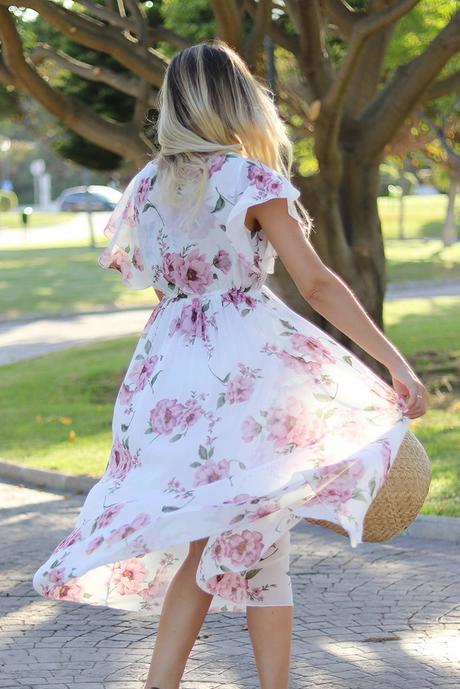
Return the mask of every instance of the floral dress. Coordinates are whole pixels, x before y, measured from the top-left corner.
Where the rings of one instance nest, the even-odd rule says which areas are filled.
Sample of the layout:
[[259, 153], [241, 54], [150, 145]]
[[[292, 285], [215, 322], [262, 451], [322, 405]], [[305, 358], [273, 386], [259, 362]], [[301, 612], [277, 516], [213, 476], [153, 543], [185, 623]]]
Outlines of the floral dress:
[[153, 286], [164, 293], [142, 331], [115, 401], [112, 426], [113, 440], [105, 472], [87, 495], [73, 530], [60, 542], [32, 578], [35, 591], [47, 598], [159, 614], [167, 587], [186, 556], [191, 540], [209, 537], [195, 576], [199, 587], [213, 595], [210, 612], [245, 610], [248, 605], [292, 605], [289, 565], [289, 530], [303, 518], [326, 519], [346, 528], [352, 548], [362, 542], [363, 518], [389, 471], [409, 424], [400, 398], [393, 389], [343, 346], [279, 299], [265, 284], [268, 273], [274, 272], [275, 250], [261, 230], [251, 231], [244, 225], [247, 208], [272, 198], [286, 198], [289, 215], [299, 220], [294, 201], [300, 194], [287, 178], [260, 162], [232, 153], [209, 155], [207, 192], [195, 220], [178, 228], [179, 209], [165, 203], [158, 188], [156, 160], [149, 161], [130, 182], [104, 230], [111, 241], [98, 260], [102, 267], [118, 269], [126, 286], [136, 290]]

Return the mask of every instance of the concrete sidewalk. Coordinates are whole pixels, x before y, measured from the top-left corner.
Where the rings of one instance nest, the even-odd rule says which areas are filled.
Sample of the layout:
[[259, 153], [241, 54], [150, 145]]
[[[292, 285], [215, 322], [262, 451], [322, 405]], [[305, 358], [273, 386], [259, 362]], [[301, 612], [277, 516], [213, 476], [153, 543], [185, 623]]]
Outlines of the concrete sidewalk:
[[[296, 606], [291, 689], [453, 689], [460, 686], [460, 646], [458, 639], [460, 620], [460, 548], [446, 542], [419, 540], [402, 535], [385, 544], [364, 544], [352, 550], [345, 538], [305, 524], [293, 531], [291, 569]], [[60, 603], [40, 598], [31, 587], [32, 574], [73, 525], [83, 498], [0, 484], [2, 551], [0, 587], [0, 688], [9, 689], [24, 687], [35, 689], [142, 689], [154, 641], [157, 618], [149, 620], [136, 614], [66, 602]], [[256, 673], [243, 614], [209, 614], [188, 664], [181, 689], [258, 689]]]

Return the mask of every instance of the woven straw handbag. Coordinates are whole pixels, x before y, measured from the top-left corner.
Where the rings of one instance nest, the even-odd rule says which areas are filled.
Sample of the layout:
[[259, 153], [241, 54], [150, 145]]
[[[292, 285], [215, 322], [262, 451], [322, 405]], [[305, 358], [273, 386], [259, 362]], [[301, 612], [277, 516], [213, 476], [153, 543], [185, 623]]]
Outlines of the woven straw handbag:
[[[410, 525], [420, 511], [429, 489], [432, 472], [430, 461], [424, 448], [412, 432], [408, 431], [405, 436], [387, 477], [384, 483], [369, 507], [364, 522], [363, 541], [372, 542], [379, 542], [386, 541], [403, 531]], [[310, 523], [328, 528], [347, 537], [347, 532], [341, 527], [328, 521], [323, 520], [307, 519]]]

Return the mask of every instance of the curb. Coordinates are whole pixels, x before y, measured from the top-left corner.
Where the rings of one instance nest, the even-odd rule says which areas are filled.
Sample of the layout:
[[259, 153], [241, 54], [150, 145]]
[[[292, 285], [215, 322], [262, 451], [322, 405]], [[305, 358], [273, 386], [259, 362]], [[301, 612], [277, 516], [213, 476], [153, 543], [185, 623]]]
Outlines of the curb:
[[[75, 476], [53, 471], [28, 467], [0, 460], [0, 478], [16, 484], [27, 484], [40, 488], [86, 495], [99, 479], [91, 476]], [[456, 544], [460, 544], [460, 518], [419, 514], [412, 523], [399, 536], [405, 535], [415, 538], [446, 541]]]
[[0, 479], [4, 479], [17, 484], [31, 484], [36, 487], [41, 488], [46, 488], [59, 491], [77, 493], [86, 493], [97, 483], [98, 479], [88, 476], [75, 476], [53, 471], [28, 467], [4, 461], [0, 461]]

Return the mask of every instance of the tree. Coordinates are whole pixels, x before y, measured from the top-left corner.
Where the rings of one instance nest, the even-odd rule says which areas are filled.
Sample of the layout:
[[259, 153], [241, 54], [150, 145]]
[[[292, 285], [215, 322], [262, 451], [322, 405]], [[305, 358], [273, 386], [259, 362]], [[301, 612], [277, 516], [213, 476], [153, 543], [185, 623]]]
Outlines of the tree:
[[[382, 307], [386, 284], [384, 250], [377, 208], [378, 167], [388, 145], [414, 109], [459, 88], [460, 70], [452, 69], [453, 59], [460, 49], [460, 15], [453, 0], [443, 3], [443, 12], [448, 15], [432, 40], [392, 71], [385, 62], [392, 36], [399, 22], [419, 4], [427, 12], [434, 11], [426, 0], [373, 0], [350, 3], [341, 0], [212, 0], [206, 5], [214, 15], [218, 36], [238, 50], [256, 72], [261, 70], [264, 35], [269, 35], [292, 74], [279, 88], [279, 107], [290, 123], [299, 145], [310, 140], [318, 169], [308, 176], [297, 174], [293, 182], [302, 190], [302, 199], [316, 221], [313, 242], [324, 261], [348, 282], [377, 324], [383, 328]], [[103, 83], [136, 100], [130, 121], [120, 122], [98, 115], [88, 104], [82, 103], [52, 87], [34, 65], [33, 56], [25, 55], [14, 12], [8, 0], [0, 0], [0, 35], [3, 59], [0, 65], [0, 81], [32, 96], [77, 134], [122, 157], [134, 166], [141, 165], [152, 146], [143, 128], [145, 109], [155, 107], [157, 94], [171, 50], [188, 45], [191, 40], [160, 24], [152, 26], [146, 21], [145, 6], [135, 0], [121, 0], [116, 4], [81, 0], [70, 9], [49, 0], [23, 0], [22, 5], [36, 12], [59, 32], [84, 47], [113, 57], [130, 75], [77, 60], [48, 46], [47, 57], [87, 80]], [[274, 288], [299, 312], [307, 311], [280, 261], [273, 280]], [[203, 7], [203, 1], [194, 0], [193, 5]]]

